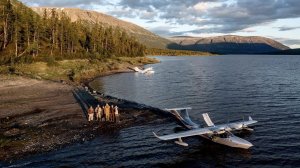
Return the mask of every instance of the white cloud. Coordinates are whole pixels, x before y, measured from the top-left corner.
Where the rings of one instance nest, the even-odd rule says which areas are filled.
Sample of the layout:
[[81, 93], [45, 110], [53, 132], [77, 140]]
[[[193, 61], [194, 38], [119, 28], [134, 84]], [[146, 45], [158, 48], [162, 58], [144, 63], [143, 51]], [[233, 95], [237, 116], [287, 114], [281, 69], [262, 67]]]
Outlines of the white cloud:
[[194, 9], [201, 12], [204, 12], [210, 9], [221, 5], [221, 3], [213, 2], [200, 2], [193, 6]]

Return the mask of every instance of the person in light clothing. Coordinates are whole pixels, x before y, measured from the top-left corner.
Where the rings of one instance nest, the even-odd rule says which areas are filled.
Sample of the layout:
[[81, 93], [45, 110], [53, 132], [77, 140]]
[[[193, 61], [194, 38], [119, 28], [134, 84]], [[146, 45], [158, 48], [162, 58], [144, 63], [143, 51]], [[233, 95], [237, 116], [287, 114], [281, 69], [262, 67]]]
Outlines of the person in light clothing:
[[95, 110], [96, 119], [97, 121], [100, 120], [101, 122], [102, 113], [102, 109], [99, 104], [98, 104]]
[[90, 106], [90, 108], [88, 110], [88, 119], [89, 123], [91, 121], [93, 121], [94, 117], [94, 110], [92, 106]]
[[118, 106], [113, 107], [116, 109], [114, 109], [115, 115], [115, 122], [118, 123], [120, 121], [119, 118]]
[[106, 102], [105, 109], [106, 121], [110, 121], [110, 107]]

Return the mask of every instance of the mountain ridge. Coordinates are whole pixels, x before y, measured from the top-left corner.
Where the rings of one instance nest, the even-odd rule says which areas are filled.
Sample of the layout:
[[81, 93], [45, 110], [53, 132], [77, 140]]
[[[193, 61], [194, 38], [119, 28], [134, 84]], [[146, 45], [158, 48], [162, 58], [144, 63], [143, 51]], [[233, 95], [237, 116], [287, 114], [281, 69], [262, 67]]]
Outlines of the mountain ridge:
[[295, 48], [293, 49], [283, 50], [275, 52], [265, 53], [264, 54], [279, 55], [300, 55], [300, 48]]
[[247, 36], [227, 35], [222, 36], [206, 37], [197, 37], [181, 36], [171, 37], [167, 39], [174, 42], [179, 45], [183, 48], [187, 50], [199, 51], [212, 52], [222, 54], [257, 54], [262, 53], [273, 52], [290, 49], [290, 48], [272, 39], [264, 37], [258, 36]]

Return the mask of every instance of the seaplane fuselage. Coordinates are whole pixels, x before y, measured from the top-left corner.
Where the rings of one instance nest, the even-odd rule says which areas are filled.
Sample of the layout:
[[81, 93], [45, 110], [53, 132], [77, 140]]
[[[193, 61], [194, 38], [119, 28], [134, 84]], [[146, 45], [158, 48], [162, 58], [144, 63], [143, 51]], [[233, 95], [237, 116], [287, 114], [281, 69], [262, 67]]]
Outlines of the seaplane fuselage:
[[224, 132], [226, 133], [216, 135], [214, 134], [209, 135], [209, 134], [202, 135], [198, 135], [206, 139], [216, 143], [232, 147], [237, 148], [247, 149], [253, 146], [253, 144], [246, 140], [238, 137], [233, 134], [232, 134], [228, 132]]

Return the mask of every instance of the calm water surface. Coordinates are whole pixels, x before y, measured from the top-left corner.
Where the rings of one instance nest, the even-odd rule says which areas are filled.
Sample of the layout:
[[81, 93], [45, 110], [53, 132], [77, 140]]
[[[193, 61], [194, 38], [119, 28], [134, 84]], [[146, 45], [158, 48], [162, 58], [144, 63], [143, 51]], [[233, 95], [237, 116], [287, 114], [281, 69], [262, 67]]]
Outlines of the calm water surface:
[[109, 76], [95, 80], [92, 85], [100, 91], [110, 95], [161, 108], [184, 107], [188, 106], [193, 108], [189, 115], [195, 122], [203, 124], [201, 114], [208, 112], [215, 124], [222, 123], [229, 121], [241, 120], [251, 115], [253, 119], [258, 120], [253, 133], [242, 137], [256, 145], [249, 150], [235, 149], [205, 141], [198, 137], [187, 138], [186, 142], [190, 144], [186, 149], [171, 142], [163, 142], [153, 137], [152, 130], [161, 134], [172, 133], [177, 125], [172, 122], [164, 122], [146, 123], [142, 126], [132, 127], [107, 135], [102, 135], [89, 142], [73, 145], [60, 150], [45, 154], [35, 156], [4, 166], [17, 167], [56, 167], [60, 166], [81, 167], [162, 167], [174, 166], [179, 167], [277, 167], [285, 166], [290, 167], [300, 167], [300, 56], [234, 55], [206, 57], [157, 57], [162, 63], [152, 65], [156, 74], [148, 76], [132, 73], [126, 73]]

